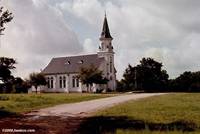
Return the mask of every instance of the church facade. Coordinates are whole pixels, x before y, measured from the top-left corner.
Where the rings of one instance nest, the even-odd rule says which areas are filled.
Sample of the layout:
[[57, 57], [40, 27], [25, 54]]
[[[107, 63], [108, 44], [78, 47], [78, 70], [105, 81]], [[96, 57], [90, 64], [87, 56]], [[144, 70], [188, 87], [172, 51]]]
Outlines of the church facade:
[[100, 43], [99, 48], [97, 53], [95, 54], [86, 55], [82, 55], [66, 57], [59, 57], [53, 58], [50, 62], [42, 72], [40, 72], [44, 74], [47, 81], [47, 86], [40, 87], [40, 91], [43, 92], [83, 92], [87, 91], [87, 89], [86, 85], [83, 85], [80, 80], [76, 77], [82, 67], [88, 67], [92, 65], [93, 65], [102, 71], [103, 77], [107, 78], [109, 80], [107, 84], [102, 85], [94, 84], [91, 88], [91, 92], [95, 92], [99, 89], [106, 91], [109, 89], [110, 90], [115, 90], [116, 88], [116, 70], [114, 64], [114, 52], [112, 42], [113, 39], [110, 33], [106, 15], [105, 16], [103, 26], [100, 38], [99, 37]]

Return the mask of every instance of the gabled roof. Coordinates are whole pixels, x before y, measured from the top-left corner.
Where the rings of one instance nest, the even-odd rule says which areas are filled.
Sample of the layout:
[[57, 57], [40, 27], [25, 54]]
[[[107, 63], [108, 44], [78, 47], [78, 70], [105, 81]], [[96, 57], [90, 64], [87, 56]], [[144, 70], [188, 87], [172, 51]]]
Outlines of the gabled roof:
[[101, 63], [105, 61], [105, 60], [102, 56], [100, 59], [97, 54], [92, 54], [90, 55], [83, 55], [67, 57], [63, 57], [53, 58], [47, 66], [42, 72], [44, 74], [55, 74], [72, 73], [78, 73], [81, 67], [88, 67], [92, 64], [97, 67], [98, 67], [102, 64]]
[[110, 36], [110, 32], [108, 24], [106, 14], [105, 16], [103, 24], [103, 27], [100, 39], [106, 38], [110, 38], [113, 39], [111, 35]]

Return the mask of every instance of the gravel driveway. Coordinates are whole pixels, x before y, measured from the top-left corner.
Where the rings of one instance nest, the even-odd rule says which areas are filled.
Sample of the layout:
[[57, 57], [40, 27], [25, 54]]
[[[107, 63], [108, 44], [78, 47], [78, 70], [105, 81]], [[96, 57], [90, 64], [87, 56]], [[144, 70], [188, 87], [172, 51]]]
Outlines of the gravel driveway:
[[52, 107], [41, 109], [38, 111], [28, 113], [28, 115], [45, 116], [87, 116], [96, 111], [106, 108], [111, 107], [117, 104], [125, 102], [131, 100], [135, 100], [153, 96], [156, 96], [166, 94], [164, 93], [140, 93], [136, 94], [129, 94], [117, 96], [105, 98], [93, 100], [76, 103], [67, 104], [63, 104]]
[[[87, 122], [88, 121], [89, 117], [87, 116], [92, 116], [92, 115], [95, 111], [110, 107], [120, 103], [123, 103], [130, 100], [136, 100], [148, 97], [160, 95], [162, 95], [165, 93], [140, 93], [136, 94], [129, 94], [112, 97], [105, 98], [101, 99], [87, 101], [76, 103], [57, 105], [57, 106], [41, 109], [39, 111], [33, 112], [19, 116], [13, 117], [4, 118], [0, 120], [0, 134], [3, 130], [7, 129], [26, 130], [35, 130], [34, 134], [78, 134], [82, 133], [81, 125], [82, 126], [84, 126], [85, 122]], [[85, 124], [88, 125], [87, 123]]]

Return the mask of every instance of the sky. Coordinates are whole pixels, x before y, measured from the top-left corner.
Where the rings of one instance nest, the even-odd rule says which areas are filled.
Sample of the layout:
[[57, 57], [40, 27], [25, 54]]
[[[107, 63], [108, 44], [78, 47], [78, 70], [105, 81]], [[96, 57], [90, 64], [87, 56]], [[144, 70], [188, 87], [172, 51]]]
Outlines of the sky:
[[200, 0], [105, 0], [20, 0], [0, 0], [0, 5], [14, 14], [14, 19], [6, 25], [6, 29], [1, 37], [0, 56], [14, 57], [17, 61], [16, 69], [12, 72], [17, 76], [25, 78], [32, 72], [38, 72], [46, 67], [53, 57], [96, 53], [100, 44], [99, 39], [102, 28], [105, 11], [106, 11], [111, 34], [113, 38], [113, 45], [115, 53], [115, 66], [117, 70], [117, 78], [121, 79], [125, 69], [126, 69], [129, 63], [133, 66], [137, 65], [143, 57], [151, 57], [158, 61], [163, 63], [163, 69], [166, 69], [171, 79], [186, 71], [200, 71], [200, 16]]

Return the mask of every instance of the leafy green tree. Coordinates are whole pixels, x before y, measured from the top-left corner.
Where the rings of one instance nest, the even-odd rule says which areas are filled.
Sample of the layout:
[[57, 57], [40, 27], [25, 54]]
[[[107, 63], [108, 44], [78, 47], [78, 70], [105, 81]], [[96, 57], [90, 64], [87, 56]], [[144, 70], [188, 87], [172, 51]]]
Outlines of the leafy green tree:
[[179, 90], [183, 90], [181, 91], [185, 90], [188, 90], [193, 80], [191, 79], [193, 79], [192, 76], [192, 72], [188, 71], [185, 72], [175, 79], [176, 84], [175, 82], [175, 84], [178, 86], [176, 88]]
[[196, 72], [186, 71], [183, 73], [179, 75], [181, 76], [179, 76], [175, 79], [170, 80], [170, 84], [169, 82], [170, 86], [169, 86], [171, 90], [172, 91], [178, 91], [182, 92], [189, 91], [200, 91], [200, 71]]
[[7, 83], [14, 78], [12, 75], [11, 70], [15, 69], [16, 60], [12, 59], [14, 58], [0, 57], [0, 82], [1, 80], [4, 84]]
[[190, 86], [189, 92], [190, 91], [198, 91], [199, 93], [200, 89], [200, 71], [196, 72], [193, 72], [193, 76], [191, 77], [193, 77], [193, 81], [191, 85]]
[[11, 14], [8, 10], [4, 11], [3, 12], [3, 7], [0, 7], [0, 36], [5, 29], [4, 23], [5, 24], [9, 22], [13, 19], [13, 17], [12, 12]]
[[[127, 68], [126, 68], [124, 73], [123, 76], [124, 77], [120, 82], [119, 84], [118, 82], [118, 87], [119, 85], [125, 87], [122, 89], [126, 91], [127, 90], [131, 90], [135, 89], [135, 81], [136, 71], [135, 73], [136, 67], [133, 67], [129, 64]], [[137, 81], [138, 83], [139, 78]]]
[[87, 92], [90, 92], [91, 90], [92, 85], [95, 84], [105, 84], [109, 81], [105, 78], [103, 78], [102, 73], [102, 71], [98, 70], [98, 68], [93, 65], [92, 65], [88, 67], [82, 67], [79, 72], [78, 76], [77, 76], [83, 84], [85, 84], [87, 88]]
[[[11, 87], [12, 89], [12, 84], [14, 80], [14, 78], [11, 74], [11, 70], [15, 68], [14, 65], [15, 63], [16, 65], [16, 61], [14, 59], [5, 57], [0, 57], [0, 87], [1, 91], [0, 91], [1, 93], [3, 88], [6, 91], [4, 92], [8, 92], [8, 90], [12, 90]], [[3, 12], [3, 7], [0, 7], [0, 35], [1, 37], [2, 33], [5, 29], [5, 24], [9, 22], [13, 19], [13, 15], [8, 10], [4, 11]]]
[[134, 67], [133, 67], [130, 65], [128, 65], [128, 67], [125, 71], [124, 76], [123, 74], [124, 79], [123, 82], [125, 86], [125, 88], [131, 90], [135, 89], [139, 89], [148, 91], [152, 91], [156, 90], [165, 89], [168, 82], [168, 77], [169, 77], [166, 70], [162, 70], [162, 63], [158, 62], [151, 58], [143, 58], [140, 62], [140, 64]]
[[35, 87], [36, 91], [37, 94], [38, 85], [39, 86], [46, 85], [47, 83], [45, 78], [43, 74], [41, 73], [31, 73], [29, 77], [29, 81], [31, 85]]
[[28, 93], [28, 89], [32, 87], [31, 86], [28, 80], [23, 80], [22, 78], [18, 77], [17, 76], [14, 80], [13, 85], [15, 89], [15, 92], [18, 93]]
[[129, 85], [125, 83], [127, 82], [123, 80], [125, 79], [121, 79], [120, 81], [118, 80], [116, 81], [117, 85], [116, 91], [121, 92], [125, 92], [129, 90], [130, 90], [130, 87], [129, 89], [127, 85]]

